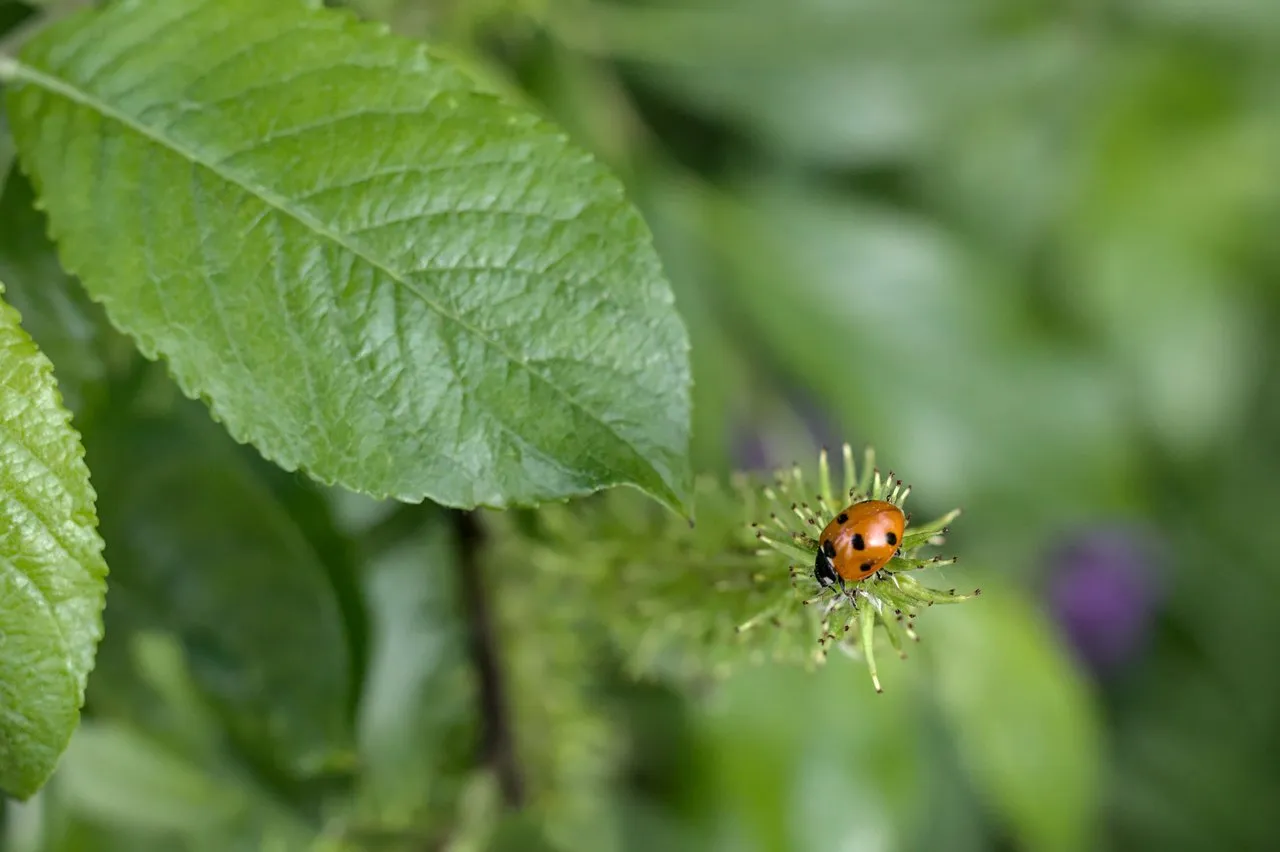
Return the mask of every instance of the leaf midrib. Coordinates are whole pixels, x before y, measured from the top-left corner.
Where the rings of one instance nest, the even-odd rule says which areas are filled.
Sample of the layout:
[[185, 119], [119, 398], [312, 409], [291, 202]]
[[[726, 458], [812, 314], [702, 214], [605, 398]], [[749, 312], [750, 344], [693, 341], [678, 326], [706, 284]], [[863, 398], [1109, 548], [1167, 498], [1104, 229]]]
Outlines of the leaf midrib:
[[[366, 253], [308, 213], [293, 209], [286, 198], [264, 188], [249, 184], [204, 158], [186, 146], [160, 133], [76, 86], [16, 59], [0, 57], [0, 80], [8, 76], [20, 78], [80, 105], [118, 123], [160, 146], [174, 152], [292, 219], [382, 272], [422, 301], [427, 308], [475, 337], [552, 390], [570, 405], [601, 426], [642, 461], [645, 457], [634, 444], [563, 388], [502, 346], [499, 342], [434, 300], [400, 273]], [[669, 486], [659, 474], [660, 487], [670, 492]]]

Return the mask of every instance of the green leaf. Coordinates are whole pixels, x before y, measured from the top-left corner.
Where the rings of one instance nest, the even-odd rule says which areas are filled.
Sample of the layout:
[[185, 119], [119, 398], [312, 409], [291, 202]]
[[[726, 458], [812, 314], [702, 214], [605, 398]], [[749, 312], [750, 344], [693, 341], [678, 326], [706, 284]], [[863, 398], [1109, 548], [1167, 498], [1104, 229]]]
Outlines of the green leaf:
[[[1006, 272], [934, 220], [884, 203], [861, 201], [776, 176], [744, 183], [734, 196], [708, 195], [708, 236], [735, 277], [734, 309], [752, 333], [751, 340], [770, 349], [791, 378], [827, 405], [843, 426], [876, 436], [876, 449], [910, 474], [912, 483], [945, 506], [960, 501], [978, 481], [1023, 511], [1056, 520], [1064, 503], [1096, 499], [1133, 452], [1124, 442], [1126, 422], [1114, 378], [1096, 358], [1066, 356], [1056, 343], [1024, 331], [1035, 323], [1020, 296], [1002, 291]], [[856, 352], [893, 352], [893, 371], [847, 369], [836, 389], [830, 379], [831, 368]], [[1063, 450], [1044, 454], [1046, 442]], [[778, 281], [788, 282], [782, 299]]]
[[21, 799], [31, 796], [47, 779], [78, 723], [87, 677], [93, 666], [95, 650], [101, 635], [107, 569], [101, 554], [103, 545], [96, 530], [95, 498], [81, 443], [59, 396], [51, 366], [20, 325], [17, 311], [0, 301], [0, 789]]
[[[226, 725], [255, 759], [295, 775], [323, 772], [349, 761], [352, 743], [350, 651], [338, 602], [322, 561], [275, 494], [245, 464], [238, 449], [197, 407], [187, 402], [177, 417], [108, 423], [86, 436], [102, 496], [103, 528], [113, 554], [113, 604], [107, 614], [109, 644], [127, 642], [137, 630], [168, 630], [179, 638], [194, 682], [221, 714]], [[105, 694], [106, 700], [129, 707], [132, 671], [112, 667], [121, 695]]]
[[784, 5], [768, 0], [686, 0], [680, 3], [645, 0], [625, 3], [593, 2], [553, 5], [550, 20], [557, 34], [574, 46], [628, 64], [634, 75], [669, 99], [741, 130], [756, 145], [774, 150], [781, 159], [804, 158], [824, 166], [841, 167], [908, 163], [951, 139], [954, 131], [995, 100], [1035, 97], [1047, 76], [1069, 73], [1060, 58], [1062, 39], [1052, 27], [1028, 27], [1016, 33], [992, 23], [999, 16], [979, 11], [989, 3], [912, 4], [887, 0], [835, 3], [824, 0], [792, 0]]
[[897, 687], [878, 696], [855, 672], [834, 663], [813, 674], [792, 668], [766, 667], [743, 669], [727, 680], [713, 703], [696, 711], [697, 743], [692, 759], [699, 775], [698, 795], [719, 798], [718, 806], [755, 841], [748, 849], [906, 849], [905, 833], [924, 818], [920, 795], [923, 763], [913, 716], [914, 691], [899, 677]]
[[1097, 827], [1101, 742], [1096, 710], [1077, 671], [1044, 622], [1023, 602], [1004, 589], [982, 597], [982, 606], [939, 612], [930, 621], [929, 646], [937, 664], [940, 701], [968, 770], [995, 811], [1002, 815], [1018, 841], [1017, 847], [1037, 852], [1067, 852], [1095, 848], [1093, 830]]
[[139, 732], [119, 724], [88, 722], [75, 735], [58, 772], [58, 787], [77, 811], [114, 825], [158, 831], [205, 833], [226, 825], [249, 806], [241, 790], [228, 781], [213, 776]]
[[679, 509], [688, 494], [689, 373], [687, 337], [646, 228], [615, 179], [536, 115], [489, 92], [421, 46], [297, 0], [180, 0], [164, 4], [127, 0], [56, 24], [0, 66], [19, 154], [47, 207], [64, 263], [149, 356], [164, 355], [186, 393], [207, 399], [216, 418], [279, 465], [374, 495], [463, 506], [529, 504], [631, 483]]
[[7, 36], [29, 20], [35, 12], [31, 4], [9, 0], [0, 0], [0, 36]]

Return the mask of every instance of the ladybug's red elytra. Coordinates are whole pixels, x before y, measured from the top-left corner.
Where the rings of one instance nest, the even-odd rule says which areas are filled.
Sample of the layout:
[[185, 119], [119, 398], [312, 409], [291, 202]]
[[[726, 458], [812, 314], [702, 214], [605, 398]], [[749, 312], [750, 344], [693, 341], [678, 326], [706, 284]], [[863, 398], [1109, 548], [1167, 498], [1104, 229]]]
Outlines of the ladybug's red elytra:
[[855, 503], [840, 512], [823, 530], [819, 538], [819, 549], [815, 559], [814, 577], [824, 588], [837, 583], [844, 589], [845, 581], [856, 582], [867, 578], [885, 566], [899, 550], [905, 527], [905, 515], [899, 507], [886, 501], [868, 500]]

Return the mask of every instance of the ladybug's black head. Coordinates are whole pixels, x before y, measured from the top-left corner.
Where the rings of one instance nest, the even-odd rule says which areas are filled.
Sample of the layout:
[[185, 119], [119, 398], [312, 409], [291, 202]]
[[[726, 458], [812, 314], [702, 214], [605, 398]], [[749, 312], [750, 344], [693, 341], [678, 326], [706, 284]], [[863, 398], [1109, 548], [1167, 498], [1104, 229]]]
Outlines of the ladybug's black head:
[[834, 569], [834, 566], [830, 558], [824, 553], [822, 549], [819, 549], [815, 558], [815, 565], [814, 576], [821, 587], [825, 588], [837, 583], [839, 578]]

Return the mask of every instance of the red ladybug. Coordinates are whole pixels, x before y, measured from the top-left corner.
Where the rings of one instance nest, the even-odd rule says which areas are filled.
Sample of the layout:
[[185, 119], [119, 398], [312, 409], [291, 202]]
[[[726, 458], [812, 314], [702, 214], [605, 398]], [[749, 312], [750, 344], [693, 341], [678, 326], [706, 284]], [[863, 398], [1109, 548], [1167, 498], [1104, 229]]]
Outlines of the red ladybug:
[[823, 588], [838, 583], [844, 588], [845, 581], [856, 582], [866, 579], [887, 564], [898, 551], [905, 528], [905, 515], [898, 506], [885, 501], [869, 500], [856, 503], [841, 511], [824, 529], [819, 538], [820, 545], [815, 560], [814, 576]]

